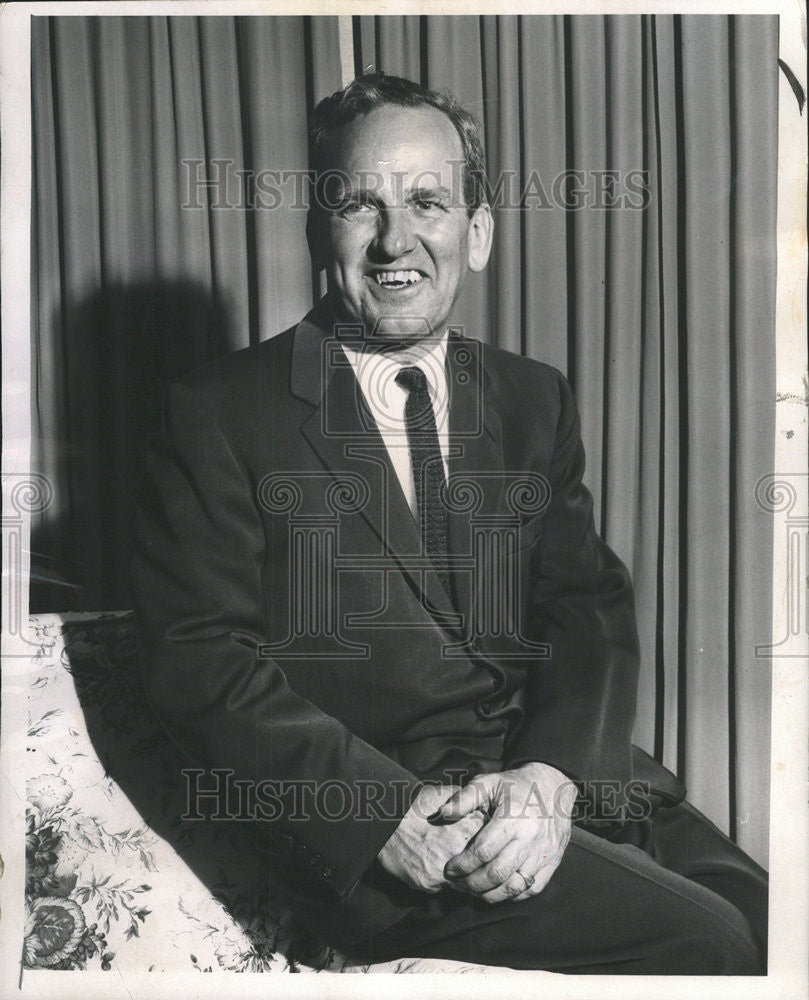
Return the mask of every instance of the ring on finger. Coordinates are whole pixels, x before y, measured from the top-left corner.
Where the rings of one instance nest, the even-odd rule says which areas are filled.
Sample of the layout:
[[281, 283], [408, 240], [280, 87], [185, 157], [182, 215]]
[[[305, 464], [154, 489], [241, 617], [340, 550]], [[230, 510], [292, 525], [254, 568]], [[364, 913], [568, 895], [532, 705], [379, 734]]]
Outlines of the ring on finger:
[[526, 875], [518, 869], [514, 872], [521, 877], [525, 883], [524, 888], [520, 891], [526, 891], [532, 887], [535, 880], [534, 876], [528, 876]]

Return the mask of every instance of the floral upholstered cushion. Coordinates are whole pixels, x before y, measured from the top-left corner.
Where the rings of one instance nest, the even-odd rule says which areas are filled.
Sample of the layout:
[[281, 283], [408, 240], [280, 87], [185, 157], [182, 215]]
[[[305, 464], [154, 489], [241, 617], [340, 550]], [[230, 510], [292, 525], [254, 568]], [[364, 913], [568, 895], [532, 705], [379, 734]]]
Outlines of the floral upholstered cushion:
[[286, 911], [272, 904], [266, 869], [243, 824], [183, 820], [185, 794], [176, 777], [185, 763], [150, 712], [141, 683], [132, 615], [124, 613], [89, 616], [36, 616], [31, 623], [38, 645], [31, 662], [27, 751], [26, 924], [23, 962], [28, 969], [115, 969], [120, 972], [233, 970], [247, 972], [483, 972], [483, 966], [412, 958], [375, 966], [354, 966], [295, 925]]

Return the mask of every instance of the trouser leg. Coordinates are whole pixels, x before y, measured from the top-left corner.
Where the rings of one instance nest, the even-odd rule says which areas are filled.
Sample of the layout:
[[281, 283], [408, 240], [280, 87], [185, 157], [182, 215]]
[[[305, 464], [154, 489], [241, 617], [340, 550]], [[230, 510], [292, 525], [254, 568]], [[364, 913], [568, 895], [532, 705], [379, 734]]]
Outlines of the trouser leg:
[[662, 867], [638, 847], [612, 843], [576, 828], [560, 866], [544, 891], [529, 900], [491, 905], [449, 890], [428, 898], [403, 920], [354, 950], [362, 961], [381, 961], [399, 957], [441, 958], [524, 969], [542, 969], [569, 973], [751, 975], [763, 973], [751, 927], [739, 909], [705, 887]]
[[702, 885], [730, 902], [744, 914], [751, 926], [766, 964], [768, 917], [768, 874], [701, 813], [687, 801], [673, 808], [659, 810], [652, 825], [652, 856], [664, 867]]

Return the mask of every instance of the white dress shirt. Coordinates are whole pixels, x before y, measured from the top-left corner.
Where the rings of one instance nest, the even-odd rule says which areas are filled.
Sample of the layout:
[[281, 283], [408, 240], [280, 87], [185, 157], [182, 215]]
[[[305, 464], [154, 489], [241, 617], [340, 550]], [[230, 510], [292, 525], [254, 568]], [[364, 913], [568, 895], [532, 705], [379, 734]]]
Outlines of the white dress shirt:
[[448, 386], [445, 366], [448, 335], [446, 331], [441, 338], [430, 343], [424, 351], [415, 356], [410, 349], [403, 352], [357, 351], [344, 344], [343, 349], [354, 371], [368, 406], [376, 422], [402, 489], [412, 512], [417, 515], [415, 490], [404, 413], [408, 392], [394, 381], [402, 367], [419, 367], [425, 375], [433, 407], [445, 474], [448, 475], [449, 427]]

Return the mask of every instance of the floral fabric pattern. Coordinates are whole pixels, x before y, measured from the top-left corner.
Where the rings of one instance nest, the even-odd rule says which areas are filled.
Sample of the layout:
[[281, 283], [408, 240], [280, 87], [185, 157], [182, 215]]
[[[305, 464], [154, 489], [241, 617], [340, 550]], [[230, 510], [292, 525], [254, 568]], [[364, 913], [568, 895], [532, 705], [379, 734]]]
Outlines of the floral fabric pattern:
[[27, 748], [26, 913], [23, 965], [28, 970], [198, 971], [204, 973], [226, 970], [249, 973], [486, 971], [483, 966], [415, 959], [356, 967], [295, 924], [288, 913], [274, 906], [265, 858], [240, 825], [184, 820], [183, 789], [177, 780], [184, 763], [151, 712], [141, 683], [133, 618], [129, 613], [91, 615], [64, 621], [57, 616], [36, 616], [31, 625], [39, 646], [31, 662]]

